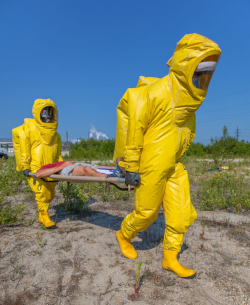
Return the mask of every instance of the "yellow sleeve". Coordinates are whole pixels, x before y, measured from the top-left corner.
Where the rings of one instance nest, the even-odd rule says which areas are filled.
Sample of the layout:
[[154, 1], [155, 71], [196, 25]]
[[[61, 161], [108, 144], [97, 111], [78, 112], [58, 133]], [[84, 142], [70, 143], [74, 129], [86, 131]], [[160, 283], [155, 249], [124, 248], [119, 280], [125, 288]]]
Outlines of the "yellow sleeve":
[[59, 140], [57, 153], [58, 159], [58, 161], [63, 161], [62, 154], [61, 156], [62, 143], [60, 135], [59, 136]]
[[138, 88], [128, 89], [127, 93], [128, 103], [128, 125], [126, 143], [125, 149], [123, 155], [124, 161], [122, 165], [127, 171], [134, 172], [139, 172], [140, 157], [141, 155], [143, 144], [144, 134], [147, 128], [148, 124], [148, 108], [147, 101], [148, 103], [147, 92], [147, 88], [145, 87]]
[[25, 123], [23, 126], [23, 131], [24, 132], [20, 133], [20, 142], [21, 162], [22, 170], [28, 169], [29, 170], [30, 170], [31, 154], [30, 134], [30, 130], [29, 125]]
[[20, 136], [22, 132], [23, 134], [23, 125], [20, 126], [13, 129], [12, 130], [12, 138], [14, 151], [15, 155], [16, 165], [16, 170], [18, 171], [22, 171], [21, 155], [20, 146]]
[[115, 146], [113, 158], [113, 162], [116, 163], [116, 159], [119, 157], [123, 157], [123, 154], [125, 149], [127, 136], [128, 122], [128, 111], [127, 94], [127, 90], [124, 95], [120, 101], [117, 107], [117, 116], [116, 133]]

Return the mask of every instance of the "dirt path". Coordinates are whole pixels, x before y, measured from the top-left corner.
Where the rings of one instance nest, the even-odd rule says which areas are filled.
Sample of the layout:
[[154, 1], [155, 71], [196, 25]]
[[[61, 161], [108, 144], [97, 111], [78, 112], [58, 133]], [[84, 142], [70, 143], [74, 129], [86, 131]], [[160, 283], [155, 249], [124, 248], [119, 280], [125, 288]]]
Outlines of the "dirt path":
[[[184, 265], [192, 267], [197, 271], [197, 277], [192, 280], [186, 280], [179, 278], [174, 274], [161, 268], [162, 256], [162, 239], [164, 232], [164, 218], [161, 210], [157, 221], [147, 230], [136, 237], [133, 244], [138, 252], [138, 260], [128, 260], [121, 254], [115, 236], [125, 215], [132, 211], [133, 207], [131, 203], [119, 201], [115, 203], [101, 202], [97, 197], [89, 206], [81, 216], [68, 213], [57, 209], [58, 205], [62, 200], [59, 194], [51, 204], [50, 213], [57, 222], [58, 229], [52, 231], [44, 230], [36, 220], [31, 226], [0, 227], [1, 238], [0, 243], [0, 304], [6, 305], [11, 304], [49, 304], [53, 305], [112, 304], [116, 305], [125, 304], [176, 304], [250, 304], [250, 216], [221, 212], [210, 212], [198, 211], [198, 218], [185, 236], [185, 243], [189, 246], [180, 256], [180, 262]], [[139, 297], [133, 302], [130, 297], [134, 290], [133, 285], [135, 280], [138, 261], [142, 261]], [[29, 218], [35, 219], [36, 204], [33, 199], [28, 205], [30, 210]], [[204, 239], [200, 239], [203, 223], [205, 223], [205, 230]], [[21, 198], [13, 200], [23, 202]]]

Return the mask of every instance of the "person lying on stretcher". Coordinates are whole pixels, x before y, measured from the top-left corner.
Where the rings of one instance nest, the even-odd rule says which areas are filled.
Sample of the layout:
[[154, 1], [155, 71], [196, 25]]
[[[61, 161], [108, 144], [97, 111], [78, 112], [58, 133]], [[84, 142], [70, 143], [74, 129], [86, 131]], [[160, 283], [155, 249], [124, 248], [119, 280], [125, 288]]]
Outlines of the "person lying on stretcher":
[[68, 161], [63, 161], [45, 165], [40, 168], [36, 173], [36, 177], [39, 178], [47, 177], [53, 174], [63, 175], [68, 176], [80, 176], [103, 177], [124, 177], [124, 173], [118, 164], [118, 159], [117, 162], [117, 167], [103, 166], [94, 165], [85, 163], [79, 163]]

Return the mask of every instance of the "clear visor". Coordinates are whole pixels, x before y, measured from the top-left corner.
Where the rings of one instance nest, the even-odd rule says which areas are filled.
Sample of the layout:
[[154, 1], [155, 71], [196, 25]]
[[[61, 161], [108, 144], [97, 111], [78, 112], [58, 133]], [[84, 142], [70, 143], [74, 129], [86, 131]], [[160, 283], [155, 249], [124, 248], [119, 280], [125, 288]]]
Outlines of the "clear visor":
[[206, 58], [201, 62], [200, 62], [196, 68], [192, 77], [192, 81], [194, 86], [199, 89], [206, 90], [207, 90], [214, 72], [219, 58], [218, 56], [210, 56]]
[[41, 121], [45, 123], [50, 123], [55, 121], [56, 117], [56, 111], [52, 106], [48, 106], [46, 107], [41, 110], [40, 117]]

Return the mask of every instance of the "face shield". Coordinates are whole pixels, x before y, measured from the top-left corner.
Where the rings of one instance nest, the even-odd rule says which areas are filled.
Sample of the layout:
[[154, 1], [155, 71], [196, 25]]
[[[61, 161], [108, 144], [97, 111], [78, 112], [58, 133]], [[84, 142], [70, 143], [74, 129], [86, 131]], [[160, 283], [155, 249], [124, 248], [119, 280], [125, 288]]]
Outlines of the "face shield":
[[196, 68], [192, 77], [192, 81], [194, 86], [199, 89], [203, 90], [207, 90], [212, 77], [218, 62], [219, 57], [217, 56], [211, 56], [206, 58], [201, 62], [200, 62]]
[[56, 114], [56, 110], [51, 106], [47, 106], [42, 109], [40, 114], [40, 118], [43, 123], [51, 123], [55, 120]]

